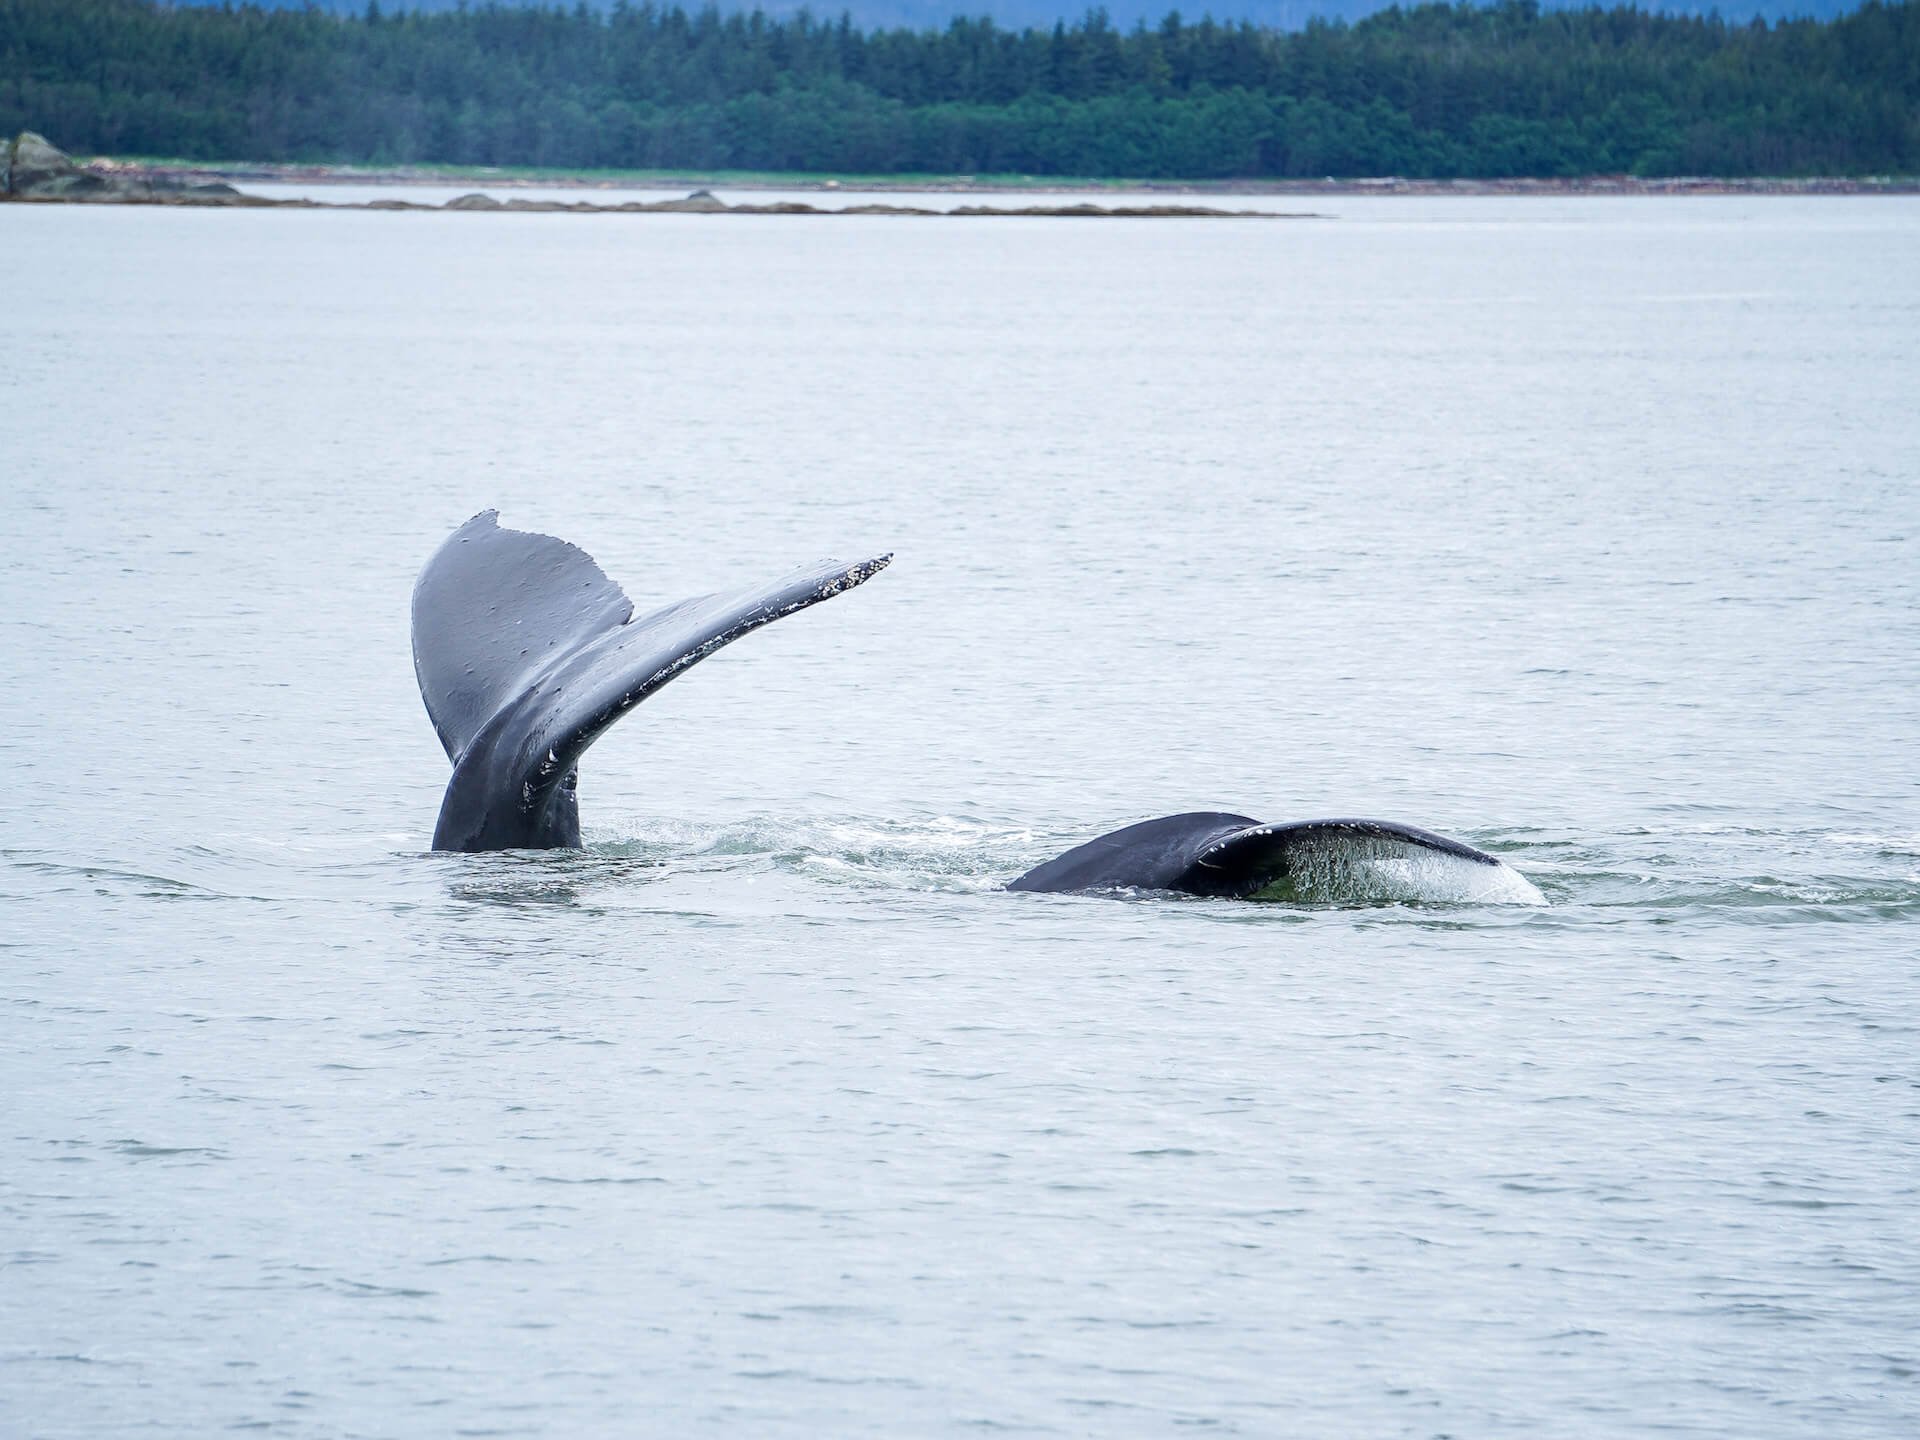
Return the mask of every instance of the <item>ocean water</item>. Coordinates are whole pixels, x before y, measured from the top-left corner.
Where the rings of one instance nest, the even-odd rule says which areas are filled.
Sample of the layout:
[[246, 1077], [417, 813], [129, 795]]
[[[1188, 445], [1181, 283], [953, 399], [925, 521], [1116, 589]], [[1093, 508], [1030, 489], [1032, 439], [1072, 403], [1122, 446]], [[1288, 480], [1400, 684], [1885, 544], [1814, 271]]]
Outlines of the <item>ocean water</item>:
[[[1899, 198], [1320, 202], [1324, 221], [1118, 224], [0, 207], [11, 276], [0, 339], [0, 977], [0, 1432], [10, 1436], [840, 1435], [1911, 1436], [1920, 1422], [1920, 266], [1920, 203]], [[642, 606], [773, 576], [822, 554], [897, 556], [870, 584], [742, 640], [622, 720], [582, 769], [585, 852], [447, 857], [427, 851], [447, 767], [414, 690], [407, 620], [412, 577], [444, 535], [481, 508], [583, 544]], [[1301, 905], [1005, 893], [1008, 878], [1108, 827], [1197, 808], [1400, 819], [1495, 850], [1545, 895], [1545, 907], [1361, 894]]]

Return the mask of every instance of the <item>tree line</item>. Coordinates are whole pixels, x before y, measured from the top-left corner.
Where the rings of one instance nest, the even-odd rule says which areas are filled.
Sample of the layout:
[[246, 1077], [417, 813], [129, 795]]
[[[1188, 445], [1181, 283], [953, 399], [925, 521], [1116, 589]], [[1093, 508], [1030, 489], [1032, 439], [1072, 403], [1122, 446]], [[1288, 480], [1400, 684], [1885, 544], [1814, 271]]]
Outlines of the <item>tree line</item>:
[[1385, 10], [1357, 23], [1312, 23], [1298, 33], [1180, 16], [1122, 31], [1096, 9], [1076, 23], [1016, 30], [962, 18], [939, 30], [859, 29], [849, 21], [623, 3], [606, 10], [488, 4], [435, 13], [177, 7], [140, 0], [0, 0], [0, 131], [36, 128], [70, 151], [193, 159], [867, 173], [1008, 173], [1149, 178], [1419, 177], [1897, 174], [1920, 173], [1920, 0], [1870, 4], [1838, 19], [1739, 24], [1620, 8], [1544, 12], [1532, 1]]

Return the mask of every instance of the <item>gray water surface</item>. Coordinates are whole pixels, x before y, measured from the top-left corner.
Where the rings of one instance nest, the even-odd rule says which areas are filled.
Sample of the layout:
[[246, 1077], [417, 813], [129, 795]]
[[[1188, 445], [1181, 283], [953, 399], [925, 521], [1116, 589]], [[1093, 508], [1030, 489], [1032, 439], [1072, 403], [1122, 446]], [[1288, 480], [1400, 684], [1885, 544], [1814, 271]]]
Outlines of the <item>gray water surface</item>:
[[[1032, 1435], [1909, 1436], [1920, 1428], [1920, 489], [1920, 201], [1342, 200], [1328, 222], [1112, 224], [5, 207], [0, 436], [0, 1433], [10, 1435]], [[612, 730], [583, 768], [584, 854], [441, 856], [426, 850], [447, 767], [414, 691], [406, 613], [413, 574], [446, 533], [485, 506], [585, 545], [642, 606], [773, 575], [822, 554], [898, 553], [885, 575], [712, 658]], [[1397, 818], [1497, 851], [1551, 904], [1316, 906], [1004, 894], [1007, 878], [1106, 827], [1191, 808]]]

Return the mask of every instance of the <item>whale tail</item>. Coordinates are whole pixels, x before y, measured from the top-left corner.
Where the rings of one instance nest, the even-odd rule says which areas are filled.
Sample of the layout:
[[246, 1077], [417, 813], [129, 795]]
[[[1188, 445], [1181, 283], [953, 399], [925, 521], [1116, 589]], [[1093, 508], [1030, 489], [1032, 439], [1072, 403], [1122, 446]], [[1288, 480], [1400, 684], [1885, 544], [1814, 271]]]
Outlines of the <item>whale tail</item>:
[[1170, 890], [1210, 897], [1311, 901], [1396, 900], [1543, 902], [1538, 890], [1523, 876], [1493, 856], [1452, 839], [1408, 825], [1364, 819], [1334, 819], [1268, 824], [1230, 813], [1198, 812], [1151, 820], [1104, 835], [1031, 870], [1009, 884], [1012, 890], [1057, 892], [1126, 889]]
[[685, 600], [636, 619], [631, 601], [583, 550], [553, 537], [501, 528], [491, 509], [460, 526], [428, 561], [415, 586], [412, 617], [415, 670], [428, 714], [454, 766], [434, 833], [434, 849], [463, 851], [578, 846], [580, 837], [575, 788], [578, 763], [586, 750], [615, 720], [695, 663], [748, 632], [861, 584], [890, 563], [886, 555], [851, 565], [825, 560], [763, 585]]

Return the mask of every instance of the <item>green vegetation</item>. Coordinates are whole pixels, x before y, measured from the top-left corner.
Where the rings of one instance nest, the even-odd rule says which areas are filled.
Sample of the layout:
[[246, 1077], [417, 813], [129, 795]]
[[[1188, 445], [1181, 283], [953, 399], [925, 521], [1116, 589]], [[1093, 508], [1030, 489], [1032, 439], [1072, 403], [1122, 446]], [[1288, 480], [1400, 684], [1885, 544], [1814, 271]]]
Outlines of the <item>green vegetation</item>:
[[496, 7], [344, 18], [313, 10], [167, 8], [144, 0], [0, 0], [0, 133], [34, 127], [70, 150], [283, 161], [897, 174], [904, 172], [1205, 178], [1357, 176], [1775, 175], [1920, 173], [1920, 0], [1872, 4], [1836, 20], [1742, 25], [1617, 9], [1543, 13], [1529, 0], [1485, 8], [1426, 6], [1293, 33], [1179, 18], [1121, 33], [1098, 10], [1076, 25], [1015, 32], [964, 19], [941, 31], [858, 31], [849, 24], [618, 4], [613, 10]]

